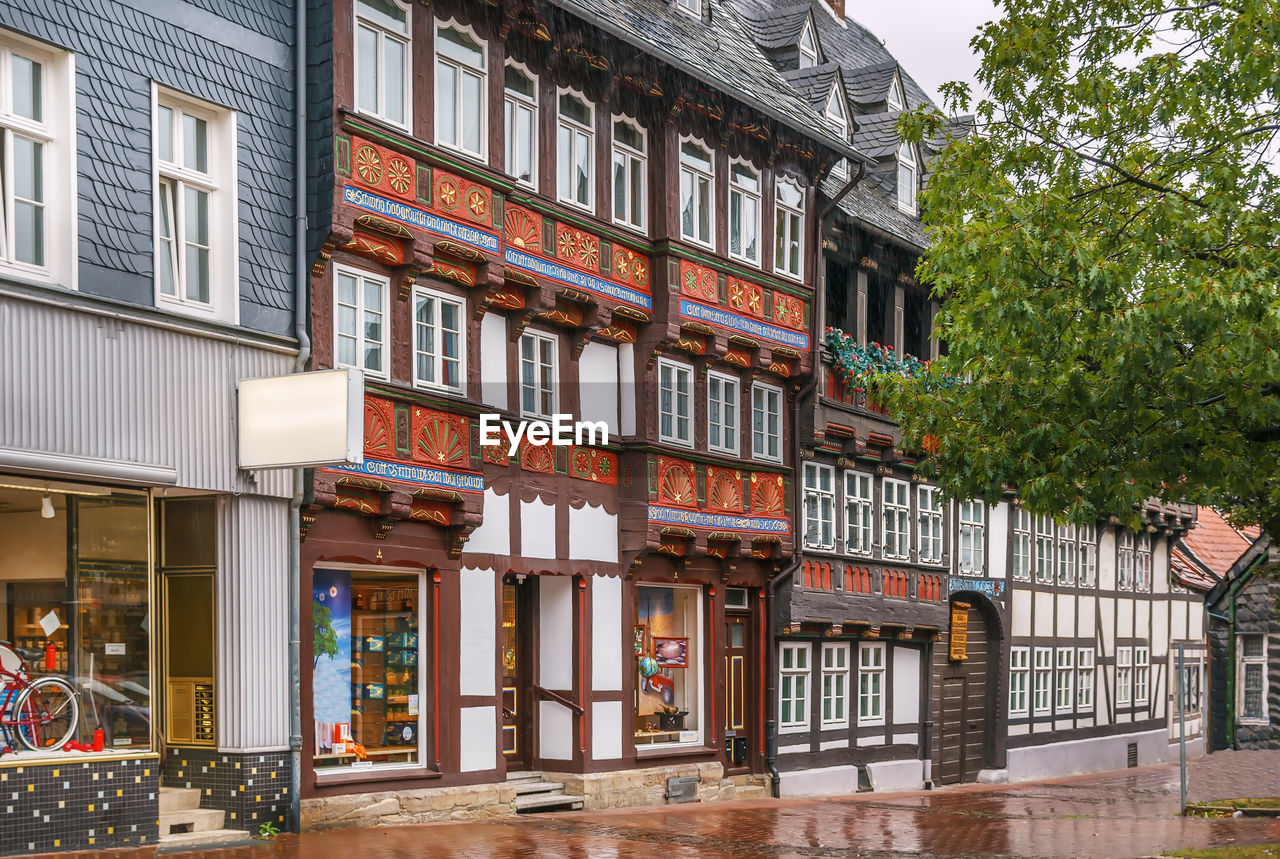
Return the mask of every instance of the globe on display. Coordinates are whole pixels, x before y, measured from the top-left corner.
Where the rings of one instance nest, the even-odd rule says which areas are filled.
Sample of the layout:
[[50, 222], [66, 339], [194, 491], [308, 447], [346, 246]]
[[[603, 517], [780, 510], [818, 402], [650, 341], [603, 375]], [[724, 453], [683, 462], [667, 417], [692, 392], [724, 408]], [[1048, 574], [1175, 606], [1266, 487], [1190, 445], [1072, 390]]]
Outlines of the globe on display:
[[645, 677], [651, 677], [658, 673], [659, 666], [655, 658], [646, 656], [641, 658], [638, 663], [639, 673]]

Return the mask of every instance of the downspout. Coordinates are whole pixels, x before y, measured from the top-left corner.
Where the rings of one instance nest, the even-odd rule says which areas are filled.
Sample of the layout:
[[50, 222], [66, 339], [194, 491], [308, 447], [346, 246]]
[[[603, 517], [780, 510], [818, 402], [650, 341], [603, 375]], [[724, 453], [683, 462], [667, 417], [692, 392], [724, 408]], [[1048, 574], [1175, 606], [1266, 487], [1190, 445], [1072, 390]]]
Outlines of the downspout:
[[[815, 297], [809, 330], [813, 372], [810, 379], [797, 391], [793, 413], [792, 461], [796, 476], [793, 482], [793, 521], [803, 521], [803, 480], [801, 474], [802, 445], [799, 430], [802, 404], [817, 386], [820, 362], [818, 341], [820, 289], [815, 289]], [[803, 538], [797, 533], [794, 540], [793, 561], [768, 583], [767, 616], [767, 707], [772, 713], [776, 708], [776, 688], [777, 664], [775, 596], [778, 586], [790, 578], [803, 562]], [[867, 163], [860, 160], [857, 173], [819, 212], [815, 223], [816, 237], [814, 258], [815, 284], [826, 276], [816, 268], [823, 260], [824, 222], [842, 199], [866, 177]], [[779, 797], [780, 788], [776, 749], [776, 713], [774, 718], [766, 720], [766, 763], [771, 779], [772, 796]]]
[[[294, 373], [306, 371], [311, 353], [311, 344], [307, 329], [308, 309], [308, 270], [306, 247], [307, 221], [307, 95], [307, 0], [296, 0], [295, 41], [295, 262], [294, 327], [299, 349], [293, 368]], [[300, 832], [301, 753], [302, 747], [301, 682], [300, 511], [305, 489], [304, 469], [293, 469], [293, 493], [289, 509], [289, 561], [288, 584], [290, 689], [289, 747], [290, 751], [290, 829]]]

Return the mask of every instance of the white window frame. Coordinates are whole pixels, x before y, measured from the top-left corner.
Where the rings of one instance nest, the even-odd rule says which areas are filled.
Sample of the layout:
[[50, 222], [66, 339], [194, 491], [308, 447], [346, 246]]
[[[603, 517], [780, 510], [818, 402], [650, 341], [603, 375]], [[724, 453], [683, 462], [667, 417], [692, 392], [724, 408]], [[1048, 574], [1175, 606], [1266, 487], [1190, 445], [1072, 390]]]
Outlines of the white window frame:
[[[886, 647], [884, 642], [860, 642], [858, 648], [858, 700], [857, 727], [886, 725], [885, 700], [886, 660]], [[869, 706], [864, 707], [864, 700]]]
[[[611, 117], [610, 130], [611, 157], [610, 161], [611, 215], [613, 223], [628, 229], [643, 233], [647, 230], [648, 196], [648, 140], [647, 131], [639, 121], [624, 115], [615, 115]], [[620, 218], [617, 213], [617, 165], [620, 157], [624, 166], [625, 211], [628, 215]], [[616, 126], [620, 123], [640, 133], [642, 149], [638, 150], [628, 144], [617, 139]], [[638, 224], [629, 219], [629, 214], [634, 207], [634, 197], [638, 192], [640, 213]], [[640, 187], [638, 191], [632, 188], [629, 180], [637, 163], [639, 167]]]
[[[504, 172], [519, 184], [529, 188], [537, 188], [539, 152], [539, 78], [523, 65], [509, 59], [504, 65]], [[528, 113], [530, 120], [530, 135], [528, 152], [524, 153], [529, 162], [529, 179], [521, 179], [516, 172], [518, 165], [512, 163], [515, 147], [513, 139], [513, 121], [522, 112]], [[505, 81], [506, 70], [512, 70], [528, 79], [533, 87], [533, 97], [507, 88]]]
[[882, 521], [882, 554], [885, 559], [908, 560], [912, 543], [910, 505], [910, 491], [908, 482], [891, 478], [885, 478], [882, 483], [881, 491]]
[[1036, 647], [1033, 651], [1032, 684], [1032, 707], [1035, 715], [1047, 715], [1052, 712], [1053, 694], [1053, 648], [1045, 647]]
[[[657, 370], [658, 416], [659, 442], [693, 448], [695, 411], [694, 404], [694, 371], [691, 365], [663, 358], [659, 360]], [[664, 379], [664, 370], [669, 371], [672, 384], [670, 388], [670, 400], [671, 408], [669, 412], [664, 408], [663, 399], [668, 387]], [[681, 419], [679, 407], [682, 399], [686, 409], [684, 417], [685, 431], [682, 435], [679, 428]], [[671, 420], [671, 432], [665, 432], [662, 428], [663, 418], [669, 415]]]
[[[1182, 691], [1183, 695], [1183, 707], [1188, 718], [1200, 715], [1203, 707], [1203, 666], [1202, 657], [1198, 655], [1191, 655], [1189, 660], [1184, 662]], [[1177, 692], [1175, 687], [1174, 692], [1175, 711], [1170, 715], [1176, 716]], [[1177, 670], [1176, 654], [1173, 659], [1173, 671]]]
[[1076, 649], [1072, 647], [1060, 647], [1056, 649], [1055, 660], [1055, 680], [1054, 711], [1058, 714], [1065, 714], [1072, 713], [1076, 707], [1075, 680], [1075, 661]]
[[1132, 647], [1116, 647], [1116, 678], [1115, 682], [1116, 692], [1116, 707], [1130, 707], [1133, 702], [1133, 667]]
[[[556, 181], [556, 197], [559, 202], [590, 212], [594, 212], [596, 134], [595, 127], [596, 105], [582, 93], [572, 89], [558, 88], [556, 92], [556, 136], [555, 147], [557, 168]], [[587, 199], [583, 201], [576, 198], [572, 191], [574, 160], [579, 142], [587, 147]], [[561, 109], [561, 98], [568, 96], [586, 105], [590, 114], [589, 123], [585, 125], [576, 119], [566, 116]], [[570, 150], [566, 154], [561, 145], [562, 130], [569, 132]], [[569, 187], [562, 187], [561, 180], [567, 165]]]
[[827, 729], [847, 727], [849, 722], [849, 679], [850, 675], [849, 646], [847, 642], [823, 643], [821, 651], [822, 695], [820, 715], [821, 729]]
[[1054, 560], [1055, 538], [1055, 531], [1052, 517], [1042, 515], [1035, 517], [1034, 547], [1035, 551], [1035, 582], [1043, 584], [1050, 584], [1054, 581], [1055, 569]]
[[[739, 424], [741, 409], [741, 382], [738, 377], [709, 370], [707, 374], [707, 450], [734, 455], [739, 454], [741, 430]], [[719, 442], [713, 442], [713, 429], [720, 437]], [[720, 389], [717, 397], [716, 388]]]
[[888, 91], [886, 95], [886, 105], [889, 111], [893, 111], [902, 110], [905, 105], [900, 77], [895, 72]]
[[899, 147], [898, 155], [897, 192], [898, 206], [901, 211], [913, 215], [917, 215], [918, 171], [918, 163], [911, 144], [905, 142]]
[[986, 567], [985, 554], [986, 504], [982, 500], [972, 499], [958, 502], [959, 533], [958, 562], [959, 573], [967, 575], [983, 575]]
[[1135, 705], [1145, 705], [1149, 703], [1150, 687], [1150, 650], [1148, 646], [1135, 646], [1133, 651], [1134, 655], [1134, 683], [1133, 696]]
[[[1237, 672], [1239, 692], [1237, 694], [1237, 723], [1248, 724], [1270, 724], [1268, 699], [1269, 693], [1269, 636], [1264, 633], [1238, 633], [1237, 638]], [[1261, 716], [1246, 715], [1246, 706], [1248, 671], [1249, 666], [1260, 666], [1259, 671], [1261, 677], [1260, 700], [1262, 711]], [[1259, 639], [1261, 643], [1261, 655], [1246, 655], [1246, 639]]]
[[[411, 340], [413, 356], [413, 378], [415, 387], [465, 394], [467, 380], [466, 367], [467, 304], [465, 298], [416, 285], [412, 295]], [[443, 382], [445, 362], [450, 359], [443, 354], [443, 304], [454, 305], [457, 309], [458, 330], [456, 329], [458, 354], [452, 359], [457, 367], [458, 385], [448, 385]], [[430, 325], [434, 332], [433, 339], [436, 347], [434, 352], [426, 352], [420, 349], [419, 330], [424, 324], [419, 318], [419, 305], [424, 300], [434, 301], [433, 319]], [[431, 361], [436, 381], [425, 380], [420, 373], [419, 358], [427, 357]]]
[[917, 539], [916, 543], [918, 562], [922, 564], [941, 564], [943, 559], [944, 506], [941, 502], [941, 490], [937, 487], [919, 484], [916, 488], [917, 518]]
[[702, 20], [702, 0], [676, 0], [676, 6], [681, 12], [699, 20]]
[[[551, 420], [559, 407], [559, 338], [556, 334], [536, 329], [528, 329], [522, 333], [519, 343], [517, 387], [518, 402], [521, 416]], [[548, 393], [551, 399], [551, 406], [546, 412], [525, 407], [525, 390], [533, 392], [536, 401], [541, 402]], [[550, 343], [550, 363], [542, 361], [542, 347], [543, 343]], [[525, 383], [525, 365], [532, 367], [534, 374], [532, 386]], [[525, 355], [524, 346], [526, 341], [533, 344], [533, 358], [528, 360]], [[549, 376], [550, 381], [548, 385], [543, 384], [544, 376]]]
[[1076, 541], [1076, 527], [1068, 523], [1059, 523], [1057, 527], [1058, 550], [1057, 565], [1057, 583], [1061, 586], [1075, 586], [1077, 579], [1075, 564], [1077, 552]]
[[[736, 158], [730, 160], [729, 171], [729, 196], [728, 217], [729, 239], [728, 256], [757, 267], [761, 267], [763, 238], [762, 234], [763, 190], [761, 173], [750, 162]], [[755, 236], [755, 251], [753, 256], [742, 251], [734, 252], [735, 230], [738, 234], [738, 243], [741, 248], [745, 246], [742, 235], [742, 226], [745, 222], [743, 213], [746, 201], [752, 201], [754, 205], [753, 227]], [[755, 183], [754, 189], [741, 184], [738, 179], [739, 172], [745, 171], [750, 173]], [[734, 216], [734, 204], [736, 198], [739, 202], [737, 219]]]
[[[809, 548], [826, 549], [835, 549], [835, 491], [834, 468], [828, 465], [812, 462], [805, 462], [803, 470], [804, 492], [804, 545]], [[817, 525], [816, 537], [810, 538], [810, 525]]]
[[[807, 19], [797, 40], [798, 62], [798, 69], [810, 68], [819, 64], [820, 53], [816, 33], [811, 21]], [[805, 45], [807, 36], [809, 44]]]
[[1126, 528], [1119, 528], [1117, 538], [1117, 568], [1116, 589], [1121, 590], [1133, 590], [1134, 554], [1134, 533]]
[[[488, 45], [472, 28], [453, 19], [443, 21], [436, 19], [435, 24], [433, 83], [435, 118], [434, 128], [436, 145], [474, 160], [487, 161], [488, 151], [488, 58]], [[441, 115], [443, 110], [454, 107], [455, 132], [461, 139], [463, 119], [459, 106], [471, 107], [463, 96], [463, 76], [470, 76], [479, 79], [480, 102], [474, 106], [478, 113], [479, 124], [478, 135], [479, 150], [467, 149], [462, 140], [446, 141], [441, 138]], [[441, 49], [441, 30], [451, 29], [470, 38], [478, 45], [481, 53], [481, 64], [479, 68], [468, 65], [455, 58], [445, 56]], [[442, 96], [440, 89], [443, 78], [439, 70], [443, 64], [455, 70], [455, 102], [450, 106]]]
[[874, 535], [874, 475], [850, 470], [844, 472], [845, 497], [846, 553], [868, 556], [872, 554]]
[[[781, 462], [783, 455], [782, 447], [784, 439], [783, 412], [783, 390], [779, 387], [755, 381], [752, 386], [752, 458], [760, 461]], [[776, 426], [776, 432], [770, 432], [769, 424], [771, 417]], [[769, 454], [770, 443], [776, 448], [776, 454]], [[756, 428], [758, 420], [763, 428], [759, 432]]]
[[[382, 23], [361, 15], [359, 0], [353, 4], [354, 21], [352, 30], [353, 68], [353, 102], [358, 112], [405, 130], [411, 129], [413, 121], [412, 67], [413, 63], [413, 34], [412, 5], [395, 0], [389, 0], [405, 13], [405, 27], [403, 32], [395, 32]], [[385, 43], [388, 39], [403, 45], [404, 57], [401, 87], [404, 102], [401, 106], [404, 118], [401, 122], [390, 117], [387, 104], [385, 58]], [[372, 108], [360, 104], [360, 71], [365, 60], [361, 55], [359, 44], [359, 30], [363, 26], [374, 32], [377, 38], [377, 45], [375, 61], [378, 85], [376, 97], [378, 104]]]
[[1028, 581], [1032, 579], [1033, 559], [1032, 548], [1034, 524], [1034, 518], [1029, 511], [1015, 506], [1012, 511], [1013, 520], [1012, 529], [1012, 554], [1011, 563], [1012, 579], [1020, 581]]
[[[697, 137], [681, 137], [679, 141], [678, 162], [678, 183], [677, 187], [678, 203], [677, 217], [680, 224], [680, 236], [682, 240], [707, 248], [714, 249], [716, 234], [716, 187], [715, 150]], [[700, 182], [706, 182], [708, 206], [706, 213], [708, 230], [706, 239], [699, 238], [696, 234], [701, 212], [697, 190]], [[695, 146], [706, 152], [709, 169], [687, 160], [684, 149], [687, 144]], [[693, 214], [690, 228], [693, 232], [685, 232], [684, 213], [686, 207], [685, 184], [686, 174], [689, 178]]]
[[1135, 591], [1142, 592], [1150, 592], [1152, 587], [1152, 563], [1153, 549], [1151, 535], [1146, 533], [1136, 534], [1134, 557], [1134, 573], [1133, 586]]
[[1093, 647], [1084, 647], [1077, 650], [1076, 669], [1077, 678], [1076, 687], [1076, 711], [1087, 712], [1092, 711], [1094, 704], [1094, 694], [1096, 679], [1096, 653]]
[[[332, 293], [333, 297], [334, 323], [333, 366], [338, 367], [355, 367], [361, 369], [367, 378], [388, 379], [390, 371], [390, 281], [387, 277], [365, 270], [342, 264], [335, 264], [334, 269]], [[381, 339], [377, 342], [382, 367], [378, 370], [366, 368], [364, 361], [365, 351], [370, 342], [366, 338], [366, 316], [371, 313], [365, 305], [365, 287], [367, 283], [377, 284], [381, 291], [380, 325]], [[338, 321], [339, 297], [339, 278], [344, 276], [356, 278], [356, 304], [340, 304], [355, 309], [355, 334], [348, 335], [343, 332]], [[344, 336], [355, 341], [356, 363], [347, 363], [340, 360], [340, 341]]]
[[[840, 130], [840, 139], [847, 141], [849, 134], [848, 110], [843, 97], [842, 83], [838, 74], [829, 94], [824, 110], [824, 116], [829, 122]], [[841, 158], [832, 169], [832, 174], [840, 179], [848, 179], [848, 168], [847, 161]]]
[[[805, 247], [805, 188], [798, 183], [786, 178], [780, 177], [775, 181], [774, 210], [775, 242], [774, 273], [786, 278], [799, 281], [803, 279], [806, 258]], [[796, 270], [785, 267], [781, 263], [779, 249], [788, 246], [794, 240], [797, 249]], [[785, 204], [779, 191], [782, 185], [788, 185], [798, 191], [800, 200], [798, 205]]]
[[1030, 651], [1028, 647], [1022, 646], [1014, 646], [1010, 650], [1009, 687], [1009, 717], [1025, 717], [1029, 715], [1029, 700]]
[[[811, 669], [809, 656], [812, 648], [808, 642], [784, 642], [779, 644], [779, 673], [778, 696], [779, 733], [795, 733], [807, 731], [809, 726], [810, 710], [809, 685]], [[790, 702], [790, 720], [784, 718], [784, 706]]]
[[1079, 556], [1078, 583], [1080, 587], [1097, 587], [1097, 530], [1095, 525], [1082, 525], [1078, 530]]

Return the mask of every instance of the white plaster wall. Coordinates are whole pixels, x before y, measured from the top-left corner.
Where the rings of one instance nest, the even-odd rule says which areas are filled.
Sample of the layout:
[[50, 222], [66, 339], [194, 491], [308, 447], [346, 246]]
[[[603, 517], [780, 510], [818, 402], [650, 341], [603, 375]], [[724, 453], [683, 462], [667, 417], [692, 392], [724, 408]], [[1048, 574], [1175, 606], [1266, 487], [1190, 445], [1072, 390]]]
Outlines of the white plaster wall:
[[1138, 743], [1138, 766], [1145, 766], [1167, 760], [1170, 748], [1165, 730], [1158, 730], [1026, 747], [1008, 750], [1008, 772], [1010, 781], [1020, 781], [1083, 773], [1123, 769], [1126, 765], [1127, 743]]
[[1070, 637], [1076, 626], [1076, 613], [1077, 599], [1074, 595], [1058, 594], [1056, 598], [1057, 626], [1058, 636]]
[[636, 431], [635, 376], [635, 367], [634, 348], [633, 344], [619, 344], [618, 349], [620, 411], [620, 426], [622, 435], [634, 435]]
[[539, 706], [539, 756], [546, 759], [563, 760], [570, 760], [572, 756], [573, 730], [573, 712], [555, 701], [540, 701]]
[[496, 708], [491, 706], [460, 708], [460, 772], [470, 772], [496, 769], [498, 740], [497, 735]]
[[1184, 603], [1174, 600], [1171, 604], [1169, 636], [1172, 640], [1185, 640], [1188, 636], [1188, 612]]
[[1098, 554], [1098, 573], [1099, 589], [1104, 590], [1114, 590], [1116, 575], [1116, 538], [1114, 528], [1107, 526], [1103, 526], [1099, 535]]
[[623, 663], [622, 584], [621, 577], [593, 576], [591, 591], [592, 627], [592, 690], [597, 691], [618, 691], [622, 689]]
[[521, 519], [520, 528], [521, 538], [520, 555], [526, 558], [555, 558], [556, 511], [554, 506], [535, 498], [530, 502], [520, 501], [520, 513]]
[[481, 524], [472, 533], [466, 545], [466, 553], [489, 553], [503, 555], [510, 555], [510, 496], [497, 494], [492, 488], [485, 488], [484, 495], [483, 518]]
[[570, 558], [574, 560], [595, 560], [613, 563], [618, 563], [618, 527], [617, 516], [608, 512], [603, 506], [595, 507], [588, 503], [580, 509], [569, 506], [569, 548]]
[[1135, 637], [1140, 639], [1149, 638], [1154, 648], [1159, 639], [1152, 634], [1151, 623], [1151, 616], [1153, 612], [1164, 616], [1167, 609], [1165, 602], [1147, 601], [1135, 601]]
[[988, 576], [995, 578], [1006, 578], [1008, 561], [1007, 551], [1009, 520], [1009, 504], [1002, 502], [989, 509], [990, 529], [988, 549]]
[[460, 639], [459, 644], [459, 692], [463, 695], [496, 695], [497, 637], [497, 594], [494, 571], [487, 569], [474, 569], [462, 567], [459, 574]]
[[[1099, 653], [1097, 658], [1099, 663], [1098, 668], [1099, 685], [1095, 689], [1095, 713], [1099, 727], [1111, 724], [1111, 710], [1115, 702], [1115, 669], [1113, 665], [1104, 666], [1100, 664], [1103, 654]], [[1108, 656], [1114, 656], [1114, 648], [1106, 652]]]
[[622, 702], [618, 701], [593, 702], [591, 719], [592, 727], [592, 758], [596, 760], [610, 760], [622, 758]]
[[1116, 635], [1121, 638], [1134, 637], [1134, 598], [1117, 597]]
[[1170, 593], [1169, 568], [1169, 550], [1170, 540], [1166, 538], [1160, 538], [1155, 541], [1153, 549], [1152, 574], [1153, 578], [1153, 593]]
[[539, 667], [537, 684], [552, 690], [565, 690], [573, 687], [573, 580], [567, 576], [548, 576], [538, 576], [539, 592]]
[[[1162, 659], [1168, 654], [1170, 637], [1169, 630], [1168, 607], [1166, 603], [1156, 603], [1152, 608], [1152, 613], [1149, 636], [1153, 661], [1158, 654]], [[1143, 637], [1141, 632], [1138, 637]]]
[[506, 318], [500, 313], [488, 313], [482, 318], [480, 355], [481, 397], [483, 402], [500, 409], [508, 409], [507, 361], [508, 357], [507, 327]]
[[920, 703], [919, 699], [920, 683], [920, 651], [914, 648], [894, 646], [893, 651], [893, 679], [894, 683], [893, 702], [894, 724], [914, 724], [919, 721]]
[[1098, 601], [1100, 625], [1101, 629], [1101, 651], [1099, 655], [1114, 656], [1115, 648], [1115, 623], [1116, 601], [1113, 597], [1100, 597]]
[[1031, 625], [1031, 592], [1024, 590], [1016, 589], [1012, 591], [1011, 622], [1013, 636], [1028, 636], [1032, 634]]
[[619, 433], [618, 387], [618, 348], [614, 345], [591, 340], [584, 348], [577, 362], [581, 405], [581, 419], [585, 421], [602, 421], [607, 424], [611, 439]]
[[1041, 637], [1053, 636], [1054, 602], [1054, 594], [1047, 592], [1034, 592], [1034, 635]]
[[1078, 610], [1077, 621], [1077, 636], [1093, 641], [1096, 631], [1096, 618], [1097, 598], [1093, 596], [1082, 596], [1077, 603]]
[[1202, 603], [1192, 603], [1190, 607], [1188, 639], [1198, 641], [1204, 639], [1204, 608]]

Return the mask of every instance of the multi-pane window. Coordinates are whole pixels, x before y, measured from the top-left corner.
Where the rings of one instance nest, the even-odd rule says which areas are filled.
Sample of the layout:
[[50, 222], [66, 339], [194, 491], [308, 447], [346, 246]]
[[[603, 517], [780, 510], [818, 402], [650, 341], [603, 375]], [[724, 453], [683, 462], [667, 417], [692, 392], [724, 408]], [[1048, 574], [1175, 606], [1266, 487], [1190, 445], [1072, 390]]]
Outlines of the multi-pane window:
[[409, 85], [410, 32], [409, 7], [394, 0], [358, 0], [355, 4], [355, 73], [357, 110], [403, 127], [408, 127], [410, 114]]
[[903, 211], [914, 215], [916, 210], [917, 164], [912, 146], [908, 143], [903, 143], [900, 147], [898, 154], [897, 192], [899, 208]]
[[465, 377], [465, 353], [464, 349], [465, 319], [463, 300], [419, 287], [414, 290], [414, 378], [416, 383], [425, 386], [461, 391]]
[[918, 557], [920, 563], [941, 563], [942, 557], [943, 509], [940, 490], [936, 487], [918, 486], [917, 491], [918, 525]]
[[343, 267], [334, 267], [335, 327], [335, 365], [361, 368], [367, 375], [385, 378], [387, 374], [386, 345], [387, 324], [386, 320], [389, 283], [387, 279], [369, 273]]
[[752, 456], [757, 459], [775, 461], [781, 461], [781, 407], [782, 393], [781, 389], [756, 382], [752, 389]]
[[1081, 587], [1094, 587], [1097, 582], [1097, 533], [1095, 525], [1084, 525], [1079, 528], [1079, 583]]
[[1144, 704], [1148, 703], [1150, 672], [1150, 664], [1149, 647], [1134, 647], [1134, 704]]
[[[837, 82], [831, 89], [824, 111], [824, 115], [830, 124], [838, 129], [839, 135], [842, 140], [847, 140], [849, 131], [846, 107], [841, 90]], [[832, 173], [839, 178], [847, 178], [848, 174], [847, 163], [843, 158], [833, 168]]]
[[1029, 580], [1031, 576], [1032, 558], [1031, 554], [1032, 516], [1028, 511], [1020, 508], [1013, 508], [1013, 535], [1012, 578], [1020, 580]]
[[1239, 669], [1238, 674], [1241, 689], [1239, 704], [1239, 718], [1251, 720], [1268, 720], [1266, 704], [1267, 694], [1267, 648], [1265, 636], [1252, 634], [1238, 636]]
[[714, 215], [714, 166], [711, 153], [704, 147], [691, 140], [684, 140], [680, 145], [679, 192], [681, 238], [706, 246], [713, 246]]
[[740, 162], [731, 162], [729, 169], [730, 176], [729, 189], [729, 256], [756, 265], [760, 264], [761, 198], [760, 174], [747, 164]]
[[1033, 708], [1036, 713], [1046, 713], [1050, 711], [1053, 648], [1034, 648], [1034, 662], [1032, 674], [1033, 688]]
[[959, 502], [959, 569], [962, 574], [981, 574], [985, 568], [985, 504], [980, 500], [967, 500]]
[[1134, 557], [1134, 589], [1141, 591], [1149, 591], [1151, 587], [1152, 545], [1150, 535], [1144, 533], [1137, 536], [1136, 543], [1136, 549]]
[[1010, 716], [1025, 716], [1028, 712], [1029, 649], [1025, 647], [1013, 647], [1010, 651], [1009, 692], [1009, 710]]
[[1055, 701], [1054, 708], [1056, 713], [1064, 713], [1072, 711], [1075, 706], [1075, 676], [1074, 667], [1075, 649], [1068, 647], [1056, 649], [1056, 666]]
[[808, 657], [810, 648], [807, 643], [788, 644], [780, 644], [779, 725], [780, 729], [803, 729], [808, 727], [808, 704], [809, 664]]
[[554, 335], [533, 331], [527, 331], [521, 335], [520, 350], [520, 371], [521, 411], [524, 415], [550, 419], [556, 410], [557, 394], [558, 339]]
[[849, 645], [844, 643], [822, 645], [822, 728], [846, 726], [848, 722], [847, 702], [849, 670]]
[[1076, 704], [1077, 710], [1086, 711], [1093, 709], [1095, 678], [1096, 657], [1094, 649], [1090, 648], [1079, 648], [1077, 654], [1077, 677]]
[[1182, 678], [1182, 709], [1188, 716], [1197, 715], [1201, 708], [1201, 673], [1202, 667], [1199, 661], [1183, 664]]
[[1075, 538], [1076, 530], [1074, 526], [1069, 524], [1058, 525], [1058, 585], [1074, 585], [1076, 581], [1076, 572], [1075, 567], [1076, 553]]
[[798, 185], [786, 180], [776, 182], [775, 207], [775, 272], [797, 279], [802, 275], [803, 250], [804, 192]]
[[511, 62], [505, 66], [504, 84], [505, 172], [523, 185], [534, 186], [536, 181], [538, 128], [537, 115], [537, 103], [538, 95], [536, 78]]
[[883, 483], [882, 494], [883, 538], [883, 553], [885, 558], [904, 559], [909, 557], [910, 537], [910, 522], [908, 484], [902, 481], [886, 478]]
[[1048, 583], [1052, 582], [1054, 571], [1054, 528], [1052, 518], [1048, 516], [1037, 516], [1035, 538], [1036, 558], [1035, 577], [1037, 582]]
[[849, 471], [845, 473], [846, 552], [866, 555], [872, 552], [873, 524], [873, 478], [870, 474]]
[[436, 37], [436, 143], [478, 158], [485, 158], [487, 113], [485, 47], [479, 40], [461, 27], [440, 25]]
[[617, 117], [613, 118], [612, 144], [612, 170], [613, 216], [614, 221], [624, 226], [643, 231], [646, 225], [646, 175], [647, 167], [645, 131], [632, 120]]
[[806, 21], [798, 42], [798, 60], [799, 68], [809, 68], [818, 65], [818, 50], [816, 38], [811, 24]]
[[693, 372], [688, 365], [662, 360], [658, 366], [659, 384], [659, 435], [661, 441], [688, 446], [693, 445], [692, 418]]
[[558, 96], [557, 145], [557, 197], [560, 201], [590, 210], [593, 204], [594, 122], [594, 106], [585, 100], [571, 93], [565, 92]]
[[58, 72], [59, 60], [27, 46], [0, 41], [0, 262], [36, 269], [54, 269], [64, 261], [58, 247], [51, 247], [50, 238], [63, 230], [62, 221], [71, 221], [71, 212], [49, 209], [56, 196], [52, 193], [54, 182], [74, 181], [74, 174], [66, 178], [65, 166], [54, 155], [55, 149], [74, 146], [74, 140], [58, 138], [58, 128], [75, 105], [67, 102]]
[[1132, 701], [1133, 670], [1132, 665], [1132, 649], [1128, 647], [1117, 647], [1116, 652], [1116, 703], [1120, 706], [1129, 706]]
[[1133, 583], [1134, 557], [1134, 532], [1122, 529], [1118, 535], [1117, 568], [1117, 589], [1132, 589]]
[[859, 647], [858, 698], [858, 725], [881, 725], [885, 723], [884, 703], [885, 645], [881, 643], [860, 643]]
[[708, 449], [724, 453], [737, 454], [739, 446], [739, 433], [737, 424], [739, 408], [739, 379], [710, 371], [707, 375], [708, 416]]
[[815, 463], [804, 463], [804, 495], [805, 545], [814, 548], [834, 548], [834, 472], [831, 467]]

